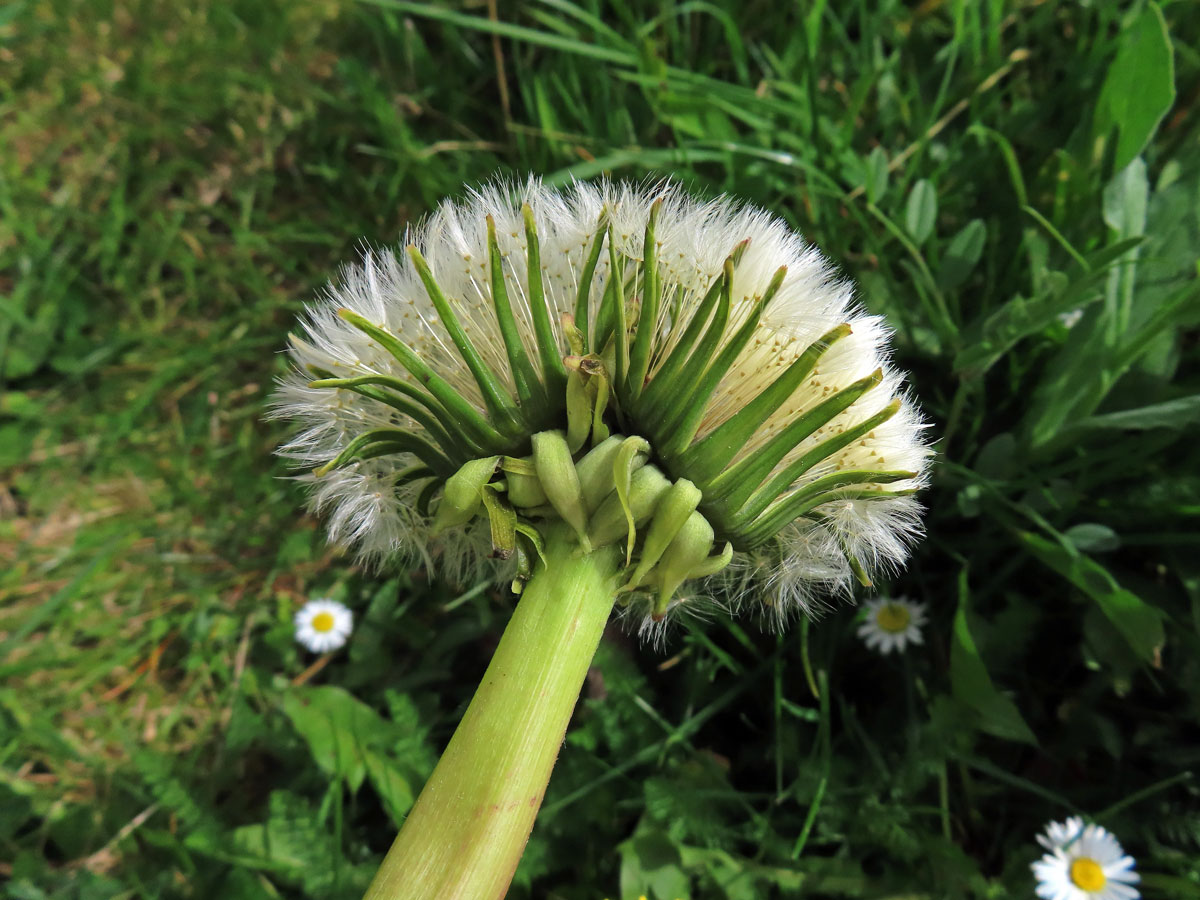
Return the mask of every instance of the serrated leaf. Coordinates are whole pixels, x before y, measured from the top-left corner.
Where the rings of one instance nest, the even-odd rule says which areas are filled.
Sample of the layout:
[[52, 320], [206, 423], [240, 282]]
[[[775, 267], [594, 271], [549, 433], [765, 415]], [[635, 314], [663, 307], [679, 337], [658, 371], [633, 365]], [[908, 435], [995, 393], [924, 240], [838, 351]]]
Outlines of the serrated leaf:
[[407, 774], [389, 753], [399, 736], [395, 725], [339, 687], [330, 685], [293, 691], [284, 700], [284, 711], [297, 731], [305, 740], [318, 767], [330, 777], [342, 779], [351, 791], [356, 791], [368, 777], [390, 815], [399, 823], [411, 806], [414, 796]]
[[293, 691], [284, 698], [283, 710], [298, 733], [304, 738], [317, 765], [327, 775], [345, 780], [352, 791], [357, 790], [365, 778], [366, 768], [363, 757], [366, 746], [372, 735], [378, 735], [388, 727], [374, 710], [359, 701], [343, 689], [332, 685]]
[[320, 820], [317, 810], [304, 798], [287, 790], [271, 791], [268, 805], [269, 811], [266, 823], [235, 828], [221, 846], [195, 848], [214, 856], [243, 866], [267, 870], [287, 881], [300, 884], [306, 896], [329, 896], [337, 887], [357, 894], [366, 887], [373, 865], [349, 865], [340, 852], [336, 837]]

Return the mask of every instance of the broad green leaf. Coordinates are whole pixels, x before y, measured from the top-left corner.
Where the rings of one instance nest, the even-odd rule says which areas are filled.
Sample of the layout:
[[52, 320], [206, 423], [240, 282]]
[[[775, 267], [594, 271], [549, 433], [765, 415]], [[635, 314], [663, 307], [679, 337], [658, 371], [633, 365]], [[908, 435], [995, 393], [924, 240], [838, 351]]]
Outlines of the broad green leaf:
[[908, 197], [905, 216], [905, 228], [918, 245], [922, 244], [933, 234], [937, 212], [937, 199], [935, 190], [929, 180], [923, 179], [914, 184]]
[[947, 247], [938, 276], [939, 285], [945, 290], [956, 288], [967, 279], [981, 258], [987, 240], [987, 231], [985, 223], [980, 219], [973, 219], [952, 238]]
[[951, 648], [950, 669], [953, 695], [959, 701], [974, 711], [978, 715], [977, 728], [996, 737], [1037, 745], [1037, 739], [1024, 720], [1015, 704], [995, 687], [970, 633], [967, 621], [967, 597], [964, 589], [954, 619]]
[[399, 736], [395, 725], [339, 687], [323, 686], [290, 693], [284, 700], [284, 711], [296, 729], [308, 744], [314, 760], [326, 775], [344, 780], [351, 791], [356, 791], [368, 776], [393, 820], [400, 821], [412, 805], [414, 795], [406, 773], [389, 754]]
[[[1142, 237], [1146, 230], [1149, 189], [1146, 165], [1141, 158], [1132, 161], [1111, 180], [1103, 191], [1103, 215], [1106, 223], [1113, 230], [1114, 238], [1119, 241]], [[1115, 343], [1121, 334], [1129, 328], [1134, 300], [1134, 287], [1137, 276], [1137, 261], [1141, 247], [1133, 246], [1123, 256], [1120, 264], [1110, 269], [1106, 291], [1106, 316], [1110, 342]]]
[[[1185, 177], [1168, 180], [1172, 166], [1168, 163], [1149, 199], [1145, 229], [1146, 237], [1138, 264], [1138, 282], [1131, 325], [1136, 328], [1153, 315], [1158, 308], [1181, 284], [1195, 279], [1200, 258], [1200, 172], [1191, 172]], [[1193, 312], [1191, 322], [1197, 318]]]
[[1135, 158], [1115, 175], [1105, 187], [1102, 196], [1104, 221], [1120, 239], [1143, 235], [1145, 231], [1149, 190], [1146, 164], [1141, 158]]
[[327, 775], [345, 780], [353, 792], [361, 786], [366, 773], [364, 754], [368, 744], [386, 730], [387, 725], [376, 712], [339, 687], [322, 686], [289, 693], [284, 699], [283, 709], [297, 731], [307, 742], [315, 762]]
[[1157, 4], [1150, 2], [1118, 38], [1118, 51], [1108, 71], [1097, 102], [1093, 125], [1094, 137], [1107, 140], [1116, 129], [1116, 144], [1113, 163], [1114, 171], [1121, 171], [1146, 147], [1175, 98], [1173, 51], [1165, 20]]
[[1110, 621], [1114, 624], [1142, 661], [1153, 665], [1157, 665], [1157, 655], [1165, 639], [1162, 613], [1119, 585], [1107, 569], [1087, 556], [1034, 534], [1023, 532], [1019, 534], [1022, 543], [1043, 563], [1069, 581], [1095, 601]]

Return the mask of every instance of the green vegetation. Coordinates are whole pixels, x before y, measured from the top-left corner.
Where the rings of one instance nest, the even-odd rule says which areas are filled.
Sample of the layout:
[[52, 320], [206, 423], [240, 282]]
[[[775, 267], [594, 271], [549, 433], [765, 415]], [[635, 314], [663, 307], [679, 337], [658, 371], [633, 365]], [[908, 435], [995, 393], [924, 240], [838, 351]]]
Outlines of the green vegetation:
[[[513, 605], [504, 587], [431, 581], [421, 571], [369, 573], [328, 547], [273, 452], [281, 433], [261, 417], [296, 311], [361, 244], [390, 245], [439, 199], [494, 175], [678, 177], [699, 193], [730, 192], [785, 216], [860, 282], [862, 302], [894, 325], [898, 356], [941, 442], [924, 541], [907, 571], [879, 589], [928, 603], [925, 643], [899, 658], [872, 655], [855, 635], [854, 610], [842, 606], [777, 636], [744, 619], [688, 624], [655, 649], [611, 626], [592, 671], [511, 895], [515, 898], [1029, 897], [1035, 834], [1046, 820], [1081, 813], [1112, 829], [1139, 862], [1145, 897], [1200, 897], [1200, 450], [1200, 281], [1200, 7], [1190, 3], [923, 2], [743, 3], [539, 0], [489, 6], [409, 3], [46, 0], [0, 3], [0, 878], [12, 898], [358, 898], [467, 703]], [[293, 643], [292, 612], [317, 595], [345, 601], [359, 619], [349, 646], [323, 665]]]

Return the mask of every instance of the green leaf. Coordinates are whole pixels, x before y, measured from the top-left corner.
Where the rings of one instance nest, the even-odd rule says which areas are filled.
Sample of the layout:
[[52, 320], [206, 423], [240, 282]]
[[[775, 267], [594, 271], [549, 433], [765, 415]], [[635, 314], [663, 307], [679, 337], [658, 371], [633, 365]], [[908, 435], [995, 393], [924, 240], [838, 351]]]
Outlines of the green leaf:
[[[309, 387], [343, 389], [356, 393], [392, 407], [415, 421], [424, 428], [448, 457], [454, 459], [474, 453], [477, 447], [433, 397], [412, 387], [401, 379], [384, 375], [367, 375], [350, 378], [324, 378], [310, 382]], [[416, 397], [425, 407], [420, 406], [399, 394]], [[392, 390], [384, 390], [374, 385], [382, 385]]]
[[482, 490], [495, 474], [500, 457], [493, 456], [468, 461], [446, 480], [441, 501], [438, 507], [432, 529], [433, 535], [439, 535], [449, 529], [465, 525], [477, 515], [482, 501]]
[[1003, 134], [976, 121], [969, 127], [968, 132], [983, 141], [984, 139], [992, 141], [1001, 152], [1018, 205], [1023, 206], [1028, 205], [1028, 194], [1021, 171], [1021, 167], [1016, 152], [1008, 138]]
[[966, 377], [980, 377], [1018, 342], [1053, 325], [1060, 315], [1084, 308], [1101, 299], [1097, 286], [1105, 276], [1105, 268], [1116, 261], [1114, 253], [1123, 254], [1141, 240], [1133, 237], [1094, 255], [1092, 259], [1084, 261], [1085, 271], [1072, 279], [1062, 277], [1048, 284], [1046, 294], [1032, 298], [1016, 296], [986, 318], [977, 319], [964, 331], [963, 348], [955, 358], [954, 368]]
[[1106, 568], [1072, 547], [1053, 542], [1034, 534], [1021, 532], [1018, 537], [1032, 553], [1047, 566], [1068, 580], [1097, 603], [1109, 620], [1114, 624], [1143, 662], [1156, 666], [1158, 653], [1165, 639], [1161, 611], [1143, 601], [1136, 595], [1120, 586]]
[[952, 238], [947, 247], [938, 276], [939, 286], [944, 290], [954, 289], [966, 281], [982, 256], [987, 237], [987, 228], [982, 219], [975, 219], [971, 221]]
[[395, 761], [375, 750], [368, 749], [363, 752], [363, 761], [370, 781], [392, 821], [397, 824], [401, 824], [415, 801], [415, 796], [410, 782]]
[[7, 380], [17, 380], [32, 374], [38, 370], [53, 350], [61, 318], [61, 308], [55, 303], [50, 302], [37, 305], [31, 317], [18, 317], [13, 310], [0, 305], [0, 313], [19, 322], [23, 321], [28, 326], [18, 331], [16, 338], [6, 347], [2, 348], [3, 353], [0, 357], [0, 376]]
[[901, 403], [894, 400], [873, 416], [844, 431], [825, 438], [798, 457], [791, 460], [784, 469], [765, 481], [782, 461], [799, 445], [836, 416], [850, 407], [882, 380], [882, 369], [844, 388], [800, 416], [754, 453], [746, 457], [704, 486], [707, 500], [719, 502], [730, 510], [740, 510], [742, 515], [755, 515], [782, 493], [798, 478], [814, 466], [853, 441], [860, 438], [898, 412]]
[[1143, 235], [1145, 231], [1149, 190], [1146, 163], [1140, 159], [1136, 159], [1118, 171], [1105, 187], [1102, 194], [1103, 204], [1102, 208], [1104, 221], [1120, 239]]
[[937, 197], [933, 186], [926, 178], [914, 183], [908, 198], [905, 215], [905, 227], [917, 245], [923, 244], [933, 233], [937, 214]]
[[650, 826], [639, 828], [638, 832], [618, 847], [621, 856], [620, 893], [622, 900], [635, 900], [650, 894], [657, 898], [676, 898], [689, 896], [689, 880], [682, 868], [679, 848], [669, 835]]
[[481, 490], [482, 501], [489, 518], [492, 547], [492, 557], [509, 560], [516, 551], [516, 530], [517, 518], [515, 510], [505, 497], [492, 487], [484, 485]]
[[[608, 245], [609, 253], [609, 273], [604, 305], [610, 312], [610, 318], [614, 336], [613, 372], [612, 379], [614, 385], [620, 385], [626, 376], [628, 364], [629, 340], [627, 324], [624, 268], [623, 263], [624, 257], [618, 254], [613, 240], [610, 226]], [[604, 339], [604, 333], [608, 327], [601, 328], [598, 321], [597, 330], [597, 347]]]
[[887, 188], [888, 176], [888, 158], [887, 153], [882, 146], [877, 145], [868, 156], [866, 165], [865, 188], [867, 198], [870, 203], [877, 204]]
[[1074, 431], [1065, 427], [1092, 413], [1119, 379], [1149, 348], [1157, 336], [1187, 319], [1200, 291], [1200, 285], [1194, 279], [1182, 283], [1176, 291], [1159, 301], [1140, 326], [1118, 335], [1119, 345], [1114, 347], [1105, 332], [1106, 320], [1101, 317], [1083, 321], [1073, 329], [1067, 343], [1045, 369], [1025, 416], [1025, 428], [1034, 447], [1039, 447]]
[[304, 738], [317, 765], [327, 775], [344, 780], [353, 792], [360, 787], [366, 775], [364, 755], [368, 743], [386, 729], [386, 724], [374, 710], [359, 701], [343, 689], [335, 686], [322, 686], [293, 692], [284, 697], [283, 710], [298, 733]]
[[276, 790], [271, 792], [268, 804], [269, 810], [267, 823], [242, 826], [233, 830], [221, 845], [197, 846], [189, 837], [188, 845], [221, 859], [246, 867], [266, 870], [287, 881], [302, 884], [305, 896], [330, 896], [335, 887], [350, 888], [355, 894], [364, 889], [370, 876], [370, 865], [351, 865], [342, 857], [336, 835], [321, 823], [317, 812], [306, 799], [288, 791]]
[[1078, 423], [1080, 428], [1095, 429], [1146, 430], [1158, 428], [1181, 429], [1200, 422], [1200, 393], [1143, 407], [1090, 417]]
[[979, 730], [1000, 738], [1036, 745], [1037, 739], [1024, 720], [1015, 704], [995, 687], [970, 633], [967, 621], [967, 594], [965, 587], [960, 593], [960, 601], [954, 619], [951, 647], [950, 673], [954, 697], [977, 714]]
[[[733, 517], [730, 524], [733, 528], [742, 529], [750, 524], [747, 520], [762, 514], [751, 530], [761, 527], [773, 532], [819, 505], [841, 496], [848, 496], [855, 492], [842, 492], [843, 488], [859, 485], [868, 485], [868, 495], [872, 485], [877, 486], [915, 478], [917, 473], [910, 471], [883, 471], [839, 469], [798, 488], [783, 498], [762, 509], [754, 508], [745, 513], [740, 512]], [[878, 494], [886, 493], [879, 489]]]
[[435, 471], [447, 477], [454, 471], [454, 465], [430, 443], [418, 435], [399, 429], [389, 429], [367, 431], [352, 438], [335, 458], [314, 470], [314, 475], [319, 477], [356, 459], [365, 459], [395, 453], [411, 453]]
[[1116, 532], [1107, 526], [1097, 523], [1082, 523], [1068, 529], [1063, 535], [1077, 551], [1084, 552], [1105, 552], [1117, 549], [1120, 545], [1120, 539]]
[[[680, 380], [679, 375], [689, 364], [702, 367], [715, 348], [715, 342], [720, 336], [719, 330], [710, 346], [706, 339], [693, 354], [693, 346], [703, 330], [714, 308], [718, 308], [717, 314], [722, 329], [728, 314], [727, 306], [722, 313], [718, 305], [724, 297], [725, 278], [721, 276], [714, 279], [700, 304], [696, 306], [683, 333], [676, 342], [665, 362], [659, 367], [639, 398], [637, 412], [649, 421], [660, 417], [682, 384], [688, 384], [688, 380]], [[682, 310], [674, 309], [671, 314], [673, 319], [681, 316]]]
[[[1113, 231], [1116, 242], [1142, 237], [1146, 230], [1149, 187], [1146, 163], [1139, 158], [1133, 160], [1114, 177], [1105, 188], [1103, 194], [1103, 218]], [[1134, 301], [1134, 288], [1137, 275], [1137, 262], [1140, 246], [1133, 246], [1122, 256], [1121, 263], [1110, 270], [1106, 292], [1106, 317], [1110, 340], [1115, 342], [1129, 327]]]
[[1018, 468], [1018, 452], [1016, 439], [1011, 432], [1002, 432], [989, 440], [981, 449], [975, 461], [974, 468], [981, 476], [996, 481], [1004, 481], [1014, 477]]
[[1093, 125], [1094, 138], [1108, 140], [1114, 128], [1117, 133], [1113, 164], [1115, 172], [1124, 169], [1148, 144], [1175, 99], [1173, 52], [1165, 20], [1158, 5], [1152, 1], [1118, 37], [1119, 49], [1108, 71], [1097, 102]]
[[285, 696], [283, 708], [296, 731], [304, 738], [317, 765], [328, 776], [342, 780], [353, 793], [367, 777], [395, 822], [401, 821], [414, 802], [414, 794], [405, 771], [391, 754], [401, 737], [396, 726], [341, 688], [334, 686], [322, 686], [295, 691]]

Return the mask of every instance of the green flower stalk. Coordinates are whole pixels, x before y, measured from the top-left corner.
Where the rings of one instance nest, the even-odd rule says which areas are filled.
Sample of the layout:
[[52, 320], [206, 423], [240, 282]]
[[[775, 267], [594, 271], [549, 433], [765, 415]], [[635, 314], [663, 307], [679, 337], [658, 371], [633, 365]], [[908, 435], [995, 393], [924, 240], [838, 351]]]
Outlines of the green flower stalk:
[[369, 892], [370, 898], [502, 898], [527, 838], [592, 654], [614, 606], [653, 637], [673, 618], [721, 598], [765, 613], [776, 622], [902, 563], [920, 528], [920, 507], [912, 495], [924, 484], [930, 455], [922, 422], [886, 357], [884, 323], [854, 307], [852, 287], [838, 278], [817, 251], [775, 218], [726, 199], [698, 202], [673, 185], [579, 184], [558, 193], [531, 179], [513, 198], [503, 185], [484, 188], [461, 203], [447, 203], [408, 237], [405, 256], [371, 253], [310, 309], [302, 335], [290, 338], [295, 369], [276, 392], [275, 412], [300, 426], [281, 452], [307, 472], [313, 510], [327, 514], [330, 538], [376, 564], [397, 558], [423, 561], [455, 579], [487, 572], [510, 581], [520, 599], [485, 679]]

